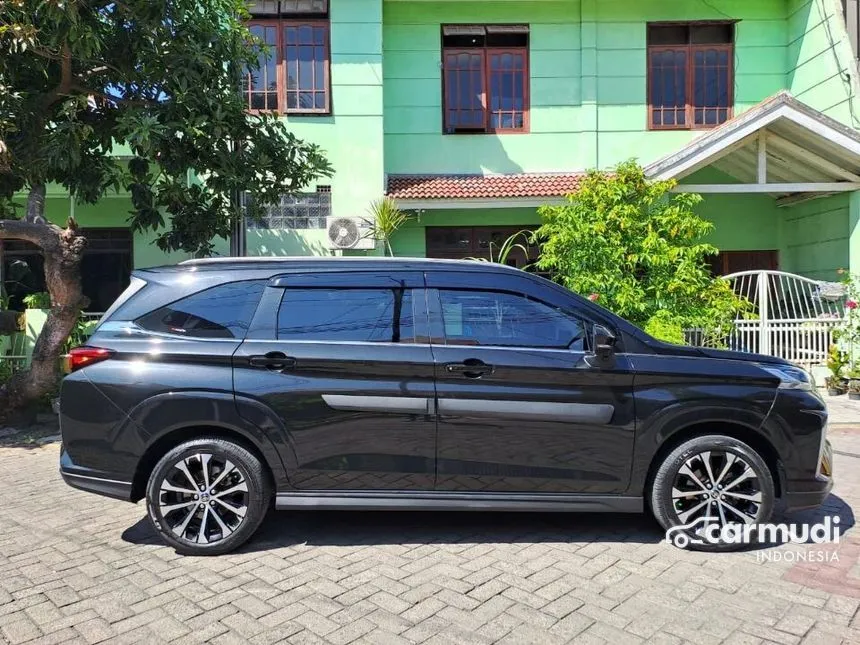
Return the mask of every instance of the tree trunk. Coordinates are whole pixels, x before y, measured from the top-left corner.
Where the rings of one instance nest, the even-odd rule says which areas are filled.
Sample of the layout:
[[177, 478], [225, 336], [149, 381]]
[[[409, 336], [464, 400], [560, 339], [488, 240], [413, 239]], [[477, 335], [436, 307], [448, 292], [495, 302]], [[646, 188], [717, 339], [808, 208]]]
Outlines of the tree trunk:
[[12, 220], [0, 220], [0, 239], [18, 239], [27, 241], [39, 247], [44, 259], [45, 282], [51, 297], [51, 308], [44, 327], [35, 345], [30, 368], [16, 374], [0, 388], [0, 424], [27, 405], [53, 391], [58, 383], [59, 360], [65, 343], [72, 331], [87, 300], [82, 293], [80, 270], [85, 240], [71, 220], [66, 230], [49, 223], [44, 216], [45, 185], [32, 186], [28, 199], [26, 220], [22, 221]]

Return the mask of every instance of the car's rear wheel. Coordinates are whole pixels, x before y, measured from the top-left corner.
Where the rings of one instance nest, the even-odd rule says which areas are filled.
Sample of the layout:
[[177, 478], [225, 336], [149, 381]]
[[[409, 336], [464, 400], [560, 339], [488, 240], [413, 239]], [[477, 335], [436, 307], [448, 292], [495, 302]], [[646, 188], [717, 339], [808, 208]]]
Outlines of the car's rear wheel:
[[154, 527], [164, 541], [180, 553], [188, 555], [214, 555], [226, 553], [244, 544], [255, 532], [264, 518], [270, 501], [271, 491], [263, 464], [250, 452], [236, 443], [215, 437], [195, 439], [181, 444], [170, 451], [158, 462], [149, 479], [146, 498], [148, 513]]
[[[772, 516], [775, 500], [775, 488], [770, 470], [760, 455], [747, 444], [731, 437], [720, 435], [708, 435], [693, 438], [681, 444], [665, 457], [659, 465], [653, 479], [650, 497], [652, 511], [674, 545], [700, 550], [735, 550], [744, 546], [746, 539], [737, 537], [753, 525], [768, 522]], [[755, 532], [750, 530], [749, 535], [754, 540]]]

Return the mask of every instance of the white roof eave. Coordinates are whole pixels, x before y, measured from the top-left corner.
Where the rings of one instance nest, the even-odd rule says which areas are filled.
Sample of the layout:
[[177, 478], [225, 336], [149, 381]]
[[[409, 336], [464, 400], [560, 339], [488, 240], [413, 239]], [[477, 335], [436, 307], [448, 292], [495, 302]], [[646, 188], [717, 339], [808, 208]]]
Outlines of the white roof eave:
[[860, 133], [846, 126], [802, 103], [786, 92], [782, 92], [714, 130], [700, 137], [683, 148], [647, 166], [645, 170], [648, 177], [655, 180], [680, 179], [730, 154], [752, 135], [765, 129], [778, 120], [785, 119], [819, 136], [822, 142], [828, 146], [835, 145], [860, 158]]

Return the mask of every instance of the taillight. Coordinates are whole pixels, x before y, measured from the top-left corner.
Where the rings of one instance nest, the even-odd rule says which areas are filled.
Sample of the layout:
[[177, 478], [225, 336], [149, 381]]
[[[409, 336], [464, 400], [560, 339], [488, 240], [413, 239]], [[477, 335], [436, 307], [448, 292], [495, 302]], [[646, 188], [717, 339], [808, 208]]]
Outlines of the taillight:
[[72, 349], [67, 355], [65, 363], [65, 369], [66, 373], [70, 373], [82, 368], [108, 359], [114, 354], [113, 350], [94, 347], [83, 346]]

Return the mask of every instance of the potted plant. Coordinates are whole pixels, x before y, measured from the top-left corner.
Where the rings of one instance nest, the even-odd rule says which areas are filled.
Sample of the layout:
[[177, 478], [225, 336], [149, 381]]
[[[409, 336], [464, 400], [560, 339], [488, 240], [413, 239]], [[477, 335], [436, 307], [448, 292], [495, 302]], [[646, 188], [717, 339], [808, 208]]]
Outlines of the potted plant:
[[848, 362], [848, 354], [840, 349], [835, 343], [829, 346], [827, 365], [832, 375], [825, 380], [828, 391], [831, 395], [839, 395], [845, 392], [847, 385], [847, 379], [843, 379], [843, 371]]
[[825, 378], [825, 385], [829, 396], [837, 396], [842, 395], [844, 391], [841, 379], [837, 377], [832, 376]]
[[848, 387], [848, 398], [852, 400], [860, 400], [860, 379], [850, 379]]

